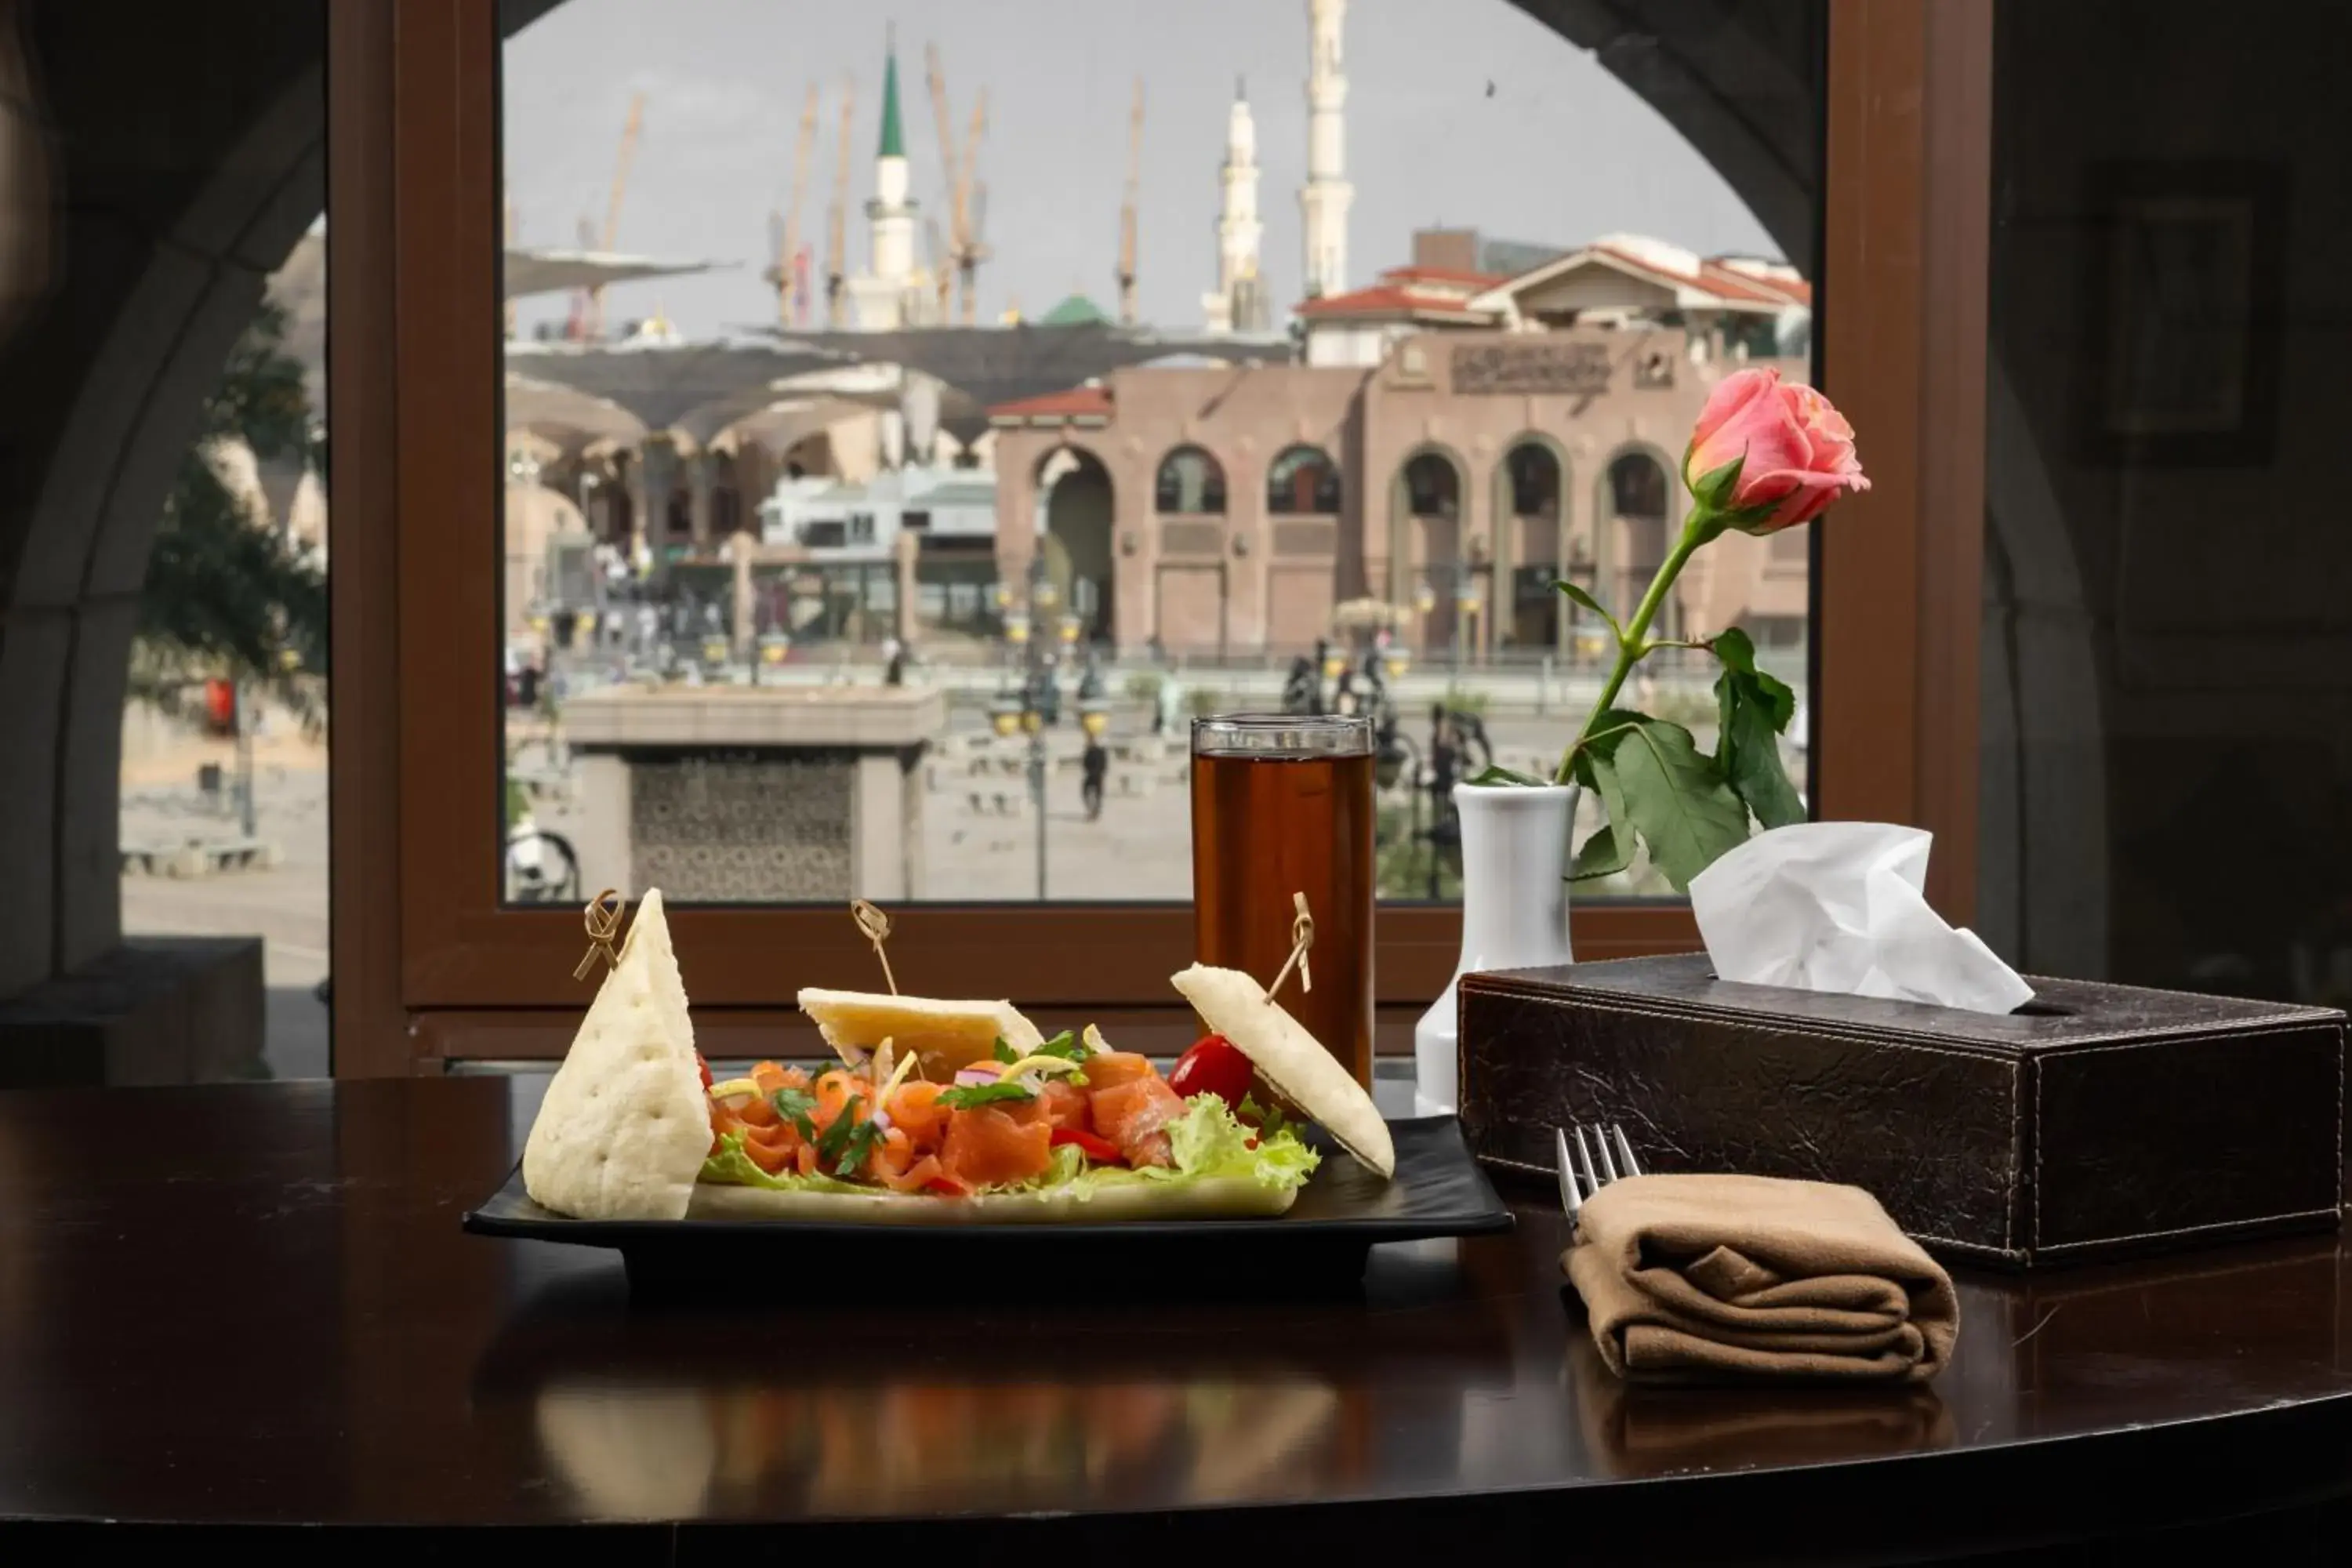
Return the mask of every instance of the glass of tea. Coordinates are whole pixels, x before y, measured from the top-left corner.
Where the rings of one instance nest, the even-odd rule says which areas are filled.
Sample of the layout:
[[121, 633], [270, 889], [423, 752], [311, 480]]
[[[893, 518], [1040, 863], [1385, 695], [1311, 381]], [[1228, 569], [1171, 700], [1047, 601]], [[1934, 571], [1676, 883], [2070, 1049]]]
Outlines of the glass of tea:
[[1314, 921], [1310, 992], [1293, 974], [1276, 999], [1369, 1089], [1372, 1070], [1374, 858], [1373, 732], [1370, 717], [1241, 714], [1194, 720], [1192, 734], [1192, 820], [1196, 960], [1248, 973], [1263, 984], [1272, 984], [1292, 951], [1295, 894], [1304, 892]]

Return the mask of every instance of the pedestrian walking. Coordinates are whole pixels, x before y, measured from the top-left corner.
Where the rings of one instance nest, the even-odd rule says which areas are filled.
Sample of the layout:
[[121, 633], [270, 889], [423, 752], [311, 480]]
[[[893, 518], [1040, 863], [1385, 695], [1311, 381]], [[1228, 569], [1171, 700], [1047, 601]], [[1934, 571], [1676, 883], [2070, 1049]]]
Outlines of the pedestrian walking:
[[1082, 797], [1089, 822], [1098, 820], [1102, 807], [1108, 760], [1108, 752], [1097, 737], [1088, 733], [1082, 757]]

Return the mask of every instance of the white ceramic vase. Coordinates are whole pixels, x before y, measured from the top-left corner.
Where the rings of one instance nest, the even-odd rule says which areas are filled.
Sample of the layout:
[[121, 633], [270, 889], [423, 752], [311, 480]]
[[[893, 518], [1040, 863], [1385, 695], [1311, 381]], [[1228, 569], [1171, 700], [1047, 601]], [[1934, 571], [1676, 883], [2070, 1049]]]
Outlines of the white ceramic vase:
[[1461, 784], [1453, 790], [1460, 824], [1463, 882], [1463, 944], [1454, 976], [1415, 1027], [1416, 1110], [1423, 1115], [1453, 1114], [1458, 1104], [1457, 985], [1462, 975], [1477, 971], [1572, 963], [1568, 923], [1569, 850], [1578, 790], [1575, 786], [1486, 786]]

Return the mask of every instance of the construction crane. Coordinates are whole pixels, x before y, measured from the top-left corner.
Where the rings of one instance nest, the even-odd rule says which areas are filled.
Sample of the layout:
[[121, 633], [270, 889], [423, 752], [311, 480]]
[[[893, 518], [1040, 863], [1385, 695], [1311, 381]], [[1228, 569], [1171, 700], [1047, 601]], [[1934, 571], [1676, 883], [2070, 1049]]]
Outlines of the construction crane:
[[772, 281], [777, 290], [780, 326], [788, 329], [806, 323], [808, 301], [802, 296], [797, 259], [802, 216], [818, 124], [821, 89], [814, 83], [808, 90], [796, 142], [788, 209], [778, 223], [772, 223], [772, 240], [777, 252]]
[[976, 324], [976, 268], [990, 253], [981, 237], [985, 204], [985, 186], [975, 180], [979, 147], [986, 128], [987, 94], [984, 86], [977, 92], [962, 155], [958, 166], [952, 216], [956, 235], [954, 258], [960, 284], [960, 312], [962, 324], [970, 326]]
[[1130, 118], [1129, 149], [1120, 225], [1118, 278], [1119, 317], [1123, 325], [1132, 327], [1139, 324], [1137, 291], [1138, 214], [1140, 149], [1144, 113], [1143, 80], [1139, 75], [1134, 83]]
[[[646, 95], [641, 91], [633, 95], [622, 136], [599, 250], [611, 253], [617, 246], [617, 231], [628, 181], [641, 132]], [[589, 290], [588, 336], [600, 340], [604, 334], [604, 291], [601, 284]]]
[[[591, 289], [584, 287], [573, 291], [564, 331], [566, 341], [577, 342], [587, 341], [590, 335], [592, 317], [594, 306]], [[595, 250], [595, 231], [593, 218], [583, 214], [578, 220], [576, 233], [578, 248], [584, 254]]]
[[[951, 231], [957, 246], [945, 256], [933, 255], [936, 295], [936, 319], [944, 323], [948, 319], [954, 268], [949, 264], [959, 258], [964, 226], [960, 209], [963, 193], [951, 127], [947, 93], [936, 45], [926, 43], [925, 53], [927, 82], [940, 145], [942, 177], [949, 193]], [[929, 225], [933, 252], [939, 251], [936, 223]]]
[[827, 325], [837, 331], [845, 325], [846, 285], [846, 204], [851, 165], [851, 140], [854, 131], [854, 79], [845, 79], [833, 201], [830, 205], [826, 285]]
[[[950, 263], [955, 282], [960, 285], [961, 320], [965, 325], [976, 324], [976, 267], [989, 253], [980, 238], [979, 209], [974, 198], [978, 151], [986, 128], [987, 96], [984, 87], [976, 94], [970, 124], [960, 153], [953, 139], [950, 104], [936, 46], [926, 45], [927, 74], [950, 205], [949, 247], [945, 258]], [[936, 280], [938, 320], [949, 321], [950, 266], [940, 266]]]

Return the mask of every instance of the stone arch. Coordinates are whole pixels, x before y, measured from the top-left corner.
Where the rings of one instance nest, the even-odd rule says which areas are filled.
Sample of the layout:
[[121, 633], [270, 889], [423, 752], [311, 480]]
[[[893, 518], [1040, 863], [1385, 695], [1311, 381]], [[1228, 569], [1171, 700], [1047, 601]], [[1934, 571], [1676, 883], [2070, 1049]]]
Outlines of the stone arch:
[[1426, 614], [1415, 612], [1424, 649], [1452, 643], [1458, 625], [1454, 601], [1465, 569], [1464, 529], [1470, 476], [1465, 459], [1448, 445], [1426, 440], [1400, 455], [1390, 485], [1391, 599], [1399, 605], [1414, 606], [1424, 585], [1433, 600]]
[[1166, 453], [1155, 469], [1153, 500], [1155, 512], [1164, 515], [1225, 516], [1229, 505], [1225, 464], [1204, 446], [1190, 442], [1175, 447]]
[[1344, 500], [1339, 468], [1325, 447], [1302, 441], [1283, 448], [1267, 468], [1266, 509], [1269, 516], [1336, 516], [1341, 511]]
[[1570, 551], [1567, 495], [1572, 467], [1567, 449], [1552, 436], [1530, 427], [1506, 440], [1493, 470], [1494, 559], [1491, 616], [1496, 645], [1536, 653], [1561, 646], [1568, 631], [1567, 605], [1551, 584], [1574, 573], [1578, 564]]
[[[1632, 614], [1665, 553], [1685, 510], [1676, 480], [1676, 464], [1662, 448], [1647, 441], [1628, 441], [1612, 449], [1595, 471], [1593, 572], [1596, 595], [1622, 620]], [[1680, 610], [1670, 601], [1651, 628], [1654, 635], [1674, 636], [1679, 630]]]
[[[1037, 536], [1048, 580], [1054, 584], [1060, 613], [1076, 615], [1084, 625], [1086, 640], [1116, 640], [1117, 551], [1115, 544], [1116, 488], [1109, 462], [1086, 443], [1066, 439], [1040, 455], [1031, 469], [1037, 500]], [[1050, 628], [1040, 626], [1035, 635], [1046, 635]]]
[[[121, 716], [132, 639], [155, 522], [232, 346], [255, 316], [268, 281], [324, 206], [323, 26], [297, 12], [247, 19], [203, 6], [161, 7], [99, 0], [19, 18], [0, 32], [11, 88], [0, 117], [13, 233], [44, 257], [46, 293], [8, 342], [14, 374], [0, 389], [0, 426], [8, 429], [15, 459], [0, 498], [0, 798], [10, 803], [0, 836], [0, 996], [105, 959], [121, 945], [119, 830]], [[120, 39], [135, 27], [142, 47], [126, 52]]]

